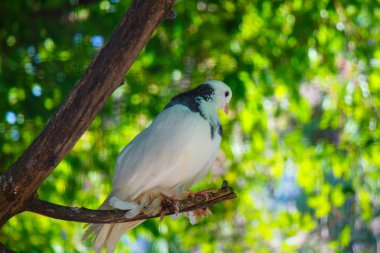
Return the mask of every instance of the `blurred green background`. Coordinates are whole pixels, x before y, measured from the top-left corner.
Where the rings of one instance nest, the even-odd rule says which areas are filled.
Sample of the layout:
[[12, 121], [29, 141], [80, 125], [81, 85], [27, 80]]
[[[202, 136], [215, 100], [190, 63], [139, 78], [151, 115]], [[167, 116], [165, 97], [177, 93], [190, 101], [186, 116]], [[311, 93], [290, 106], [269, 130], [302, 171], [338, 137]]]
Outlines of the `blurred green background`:
[[[122, 237], [117, 252], [376, 252], [380, 252], [380, 132], [379, 124], [380, 90], [380, 1], [319, 1], [305, 0], [283, 1], [251, 1], [237, 0], [179, 1], [175, 5], [176, 19], [163, 21], [125, 78], [125, 85], [116, 90], [88, 130], [39, 190], [41, 198], [60, 204], [96, 208], [110, 192], [112, 176], [116, 158], [121, 149], [159, 113], [172, 96], [209, 79], [221, 79], [231, 86], [234, 95], [228, 117], [221, 114], [224, 133], [222, 148], [210, 175], [196, 189], [219, 187], [223, 179], [228, 180], [238, 194], [238, 199], [213, 206], [214, 215], [193, 226], [183, 217], [175, 221], [167, 217], [162, 223], [152, 219]], [[122, 0], [36, 0], [14, 1], [0, 1], [0, 172], [4, 172], [40, 132], [50, 117], [75, 85], [94, 56], [109, 38], [114, 28], [131, 2]], [[89, 252], [91, 240], [82, 241], [83, 224], [56, 220], [29, 213], [23, 213], [11, 219], [0, 232], [0, 241], [18, 252]]]

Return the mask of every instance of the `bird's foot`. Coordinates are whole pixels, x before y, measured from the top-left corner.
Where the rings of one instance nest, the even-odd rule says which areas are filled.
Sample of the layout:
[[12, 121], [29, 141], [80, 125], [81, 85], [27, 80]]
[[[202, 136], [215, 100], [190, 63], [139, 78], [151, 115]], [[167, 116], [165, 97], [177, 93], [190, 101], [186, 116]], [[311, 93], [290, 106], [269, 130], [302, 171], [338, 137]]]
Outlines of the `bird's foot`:
[[180, 199], [178, 199], [175, 197], [169, 197], [163, 194], [159, 194], [150, 200], [148, 204], [144, 206], [143, 210], [142, 210], [145, 215], [153, 216], [159, 214], [162, 221], [165, 215], [169, 213], [173, 213], [178, 216], [180, 210], [179, 203]]
[[180, 208], [179, 203], [180, 200], [175, 198], [176, 197], [171, 197], [163, 196], [163, 198], [161, 202], [161, 208], [160, 217], [160, 221], [162, 221], [165, 215], [169, 213], [173, 213], [173, 211], [175, 216], [177, 216], [179, 213]]
[[189, 218], [190, 223], [193, 225], [197, 223], [205, 217], [213, 214], [209, 208], [200, 208], [198, 209], [184, 213], [185, 216]]
[[136, 199], [133, 202], [129, 201], [124, 201], [114, 196], [110, 198], [109, 203], [112, 207], [117, 209], [124, 210], [128, 210], [125, 214], [125, 218], [133, 218], [139, 214], [142, 213], [149, 216], [160, 215], [161, 221], [166, 214], [173, 213], [178, 216], [180, 208], [179, 203], [181, 199], [174, 197], [169, 197], [162, 193], [150, 193], [152, 192], [142, 194]]
[[188, 196], [188, 198], [194, 198], [198, 196], [203, 196], [205, 199], [205, 201], [208, 201], [210, 193], [215, 193], [218, 191], [214, 189], [209, 189], [211, 190], [204, 190], [194, 193], [190, 193]]

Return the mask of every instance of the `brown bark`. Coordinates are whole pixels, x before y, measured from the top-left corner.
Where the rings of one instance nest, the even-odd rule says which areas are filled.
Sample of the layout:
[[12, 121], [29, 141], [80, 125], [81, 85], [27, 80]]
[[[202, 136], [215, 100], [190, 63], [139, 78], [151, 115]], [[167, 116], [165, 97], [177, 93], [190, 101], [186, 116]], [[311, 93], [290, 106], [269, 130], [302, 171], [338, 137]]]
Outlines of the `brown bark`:
[[4, 175], [0, 175], [0, 228], [15, 214], [25, 211], [27, 202], [33, 197], [41, 183], [46, 179], [67, 153], [75, 144], [88, 127], [107, 99], [123, 80], [126, 72], [130, 67], [159, 23], [168, 16], [172, 16], [172, 7], [175, 0], [134, 0], [129, 9], [120, 22], [109, 41], [93, 60], [76, 86], [66, 100], [52, 117], [43, 131]]
[[[127, 222], [139, 220], [144, 220], [152, 218], [160, 217], [160, 214], [149, 216], [142, 214], [136, 216], [136, 217], [128, 219], [124, 216], [126, 212], [125, 210], [92, 210], [85, 208], [63, 206], [51, 203], [36, 198], [31, 201], [27, 210], [28, 211], [36, 213], [56, 219], [90, 223], [114, 223]], [[179, 204], [180, 209], [179, 213], [191, 211], [201, 208], [208, 207], [223, 201], [236, 198], [236, 194], [231, 188], [224, 184], [221, 189], [213, 193], [209, 193], [207, 200], [204, 196], [198, 196], [180, 201]], [[175, 210], [169, 210], [171, 211], [164, 214], [166, 215], [170, 215], [175, 213]]]

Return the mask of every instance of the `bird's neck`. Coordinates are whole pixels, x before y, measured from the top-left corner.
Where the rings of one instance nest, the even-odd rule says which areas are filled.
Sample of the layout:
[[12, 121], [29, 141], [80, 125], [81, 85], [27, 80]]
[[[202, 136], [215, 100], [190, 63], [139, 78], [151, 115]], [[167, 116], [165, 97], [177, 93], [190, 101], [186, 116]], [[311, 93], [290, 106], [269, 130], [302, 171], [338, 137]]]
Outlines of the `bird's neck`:
[[205, 100], [200, 104], [199, 108], [202, 116], [203, 117], [210, 122], [210, 124], [214, 126], [218, 126], [220, 122], [217, 112], [217, 107], [215, 103], [211, 101], [205, 101]]

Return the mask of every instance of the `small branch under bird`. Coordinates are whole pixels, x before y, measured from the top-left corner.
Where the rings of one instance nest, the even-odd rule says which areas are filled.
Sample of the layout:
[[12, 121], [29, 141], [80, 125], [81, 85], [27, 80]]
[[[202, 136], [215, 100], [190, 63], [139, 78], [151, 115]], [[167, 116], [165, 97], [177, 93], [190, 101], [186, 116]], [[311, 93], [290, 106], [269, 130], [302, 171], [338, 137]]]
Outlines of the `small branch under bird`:
[[[222, 81], [210, 80], [191, 90], [177, 95], [171, 99], [164, 109], [153, 121], [150, 125], [133, 139], [121, 152], [118, 157], [112, 183], [112, 191], [104, 202], [98, 209], [103, 210], [117, 209], [128, 210], [125, 215], [128, 219], [143, 213], [149, 215], [164, 214], [171, 210], [179, 210], [178, 201], [194, 195], [189, 192], [191, 187], [205, 177], [214, 162], [220, 145], [222, 134], [222, 127], [217, 113], [218, 107], [228, 113], [228, 105], [232, 95], [231, 89]], [[96, 234], [93, 245], [94, 252], [100, 253], [104, 247], [107, 253], [113, 252], [122, 234], [144, 222], [140, 220], [131, 222], [106, 224], [91, 224], [84, 235], [84, 239], [92, 233]], [[192, 224], [201, 217], [209, 214], [207, 209], [198, 209], [187, 214]], [[203, 191], [196, 194], [207, 196], [207, 192]]]

